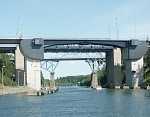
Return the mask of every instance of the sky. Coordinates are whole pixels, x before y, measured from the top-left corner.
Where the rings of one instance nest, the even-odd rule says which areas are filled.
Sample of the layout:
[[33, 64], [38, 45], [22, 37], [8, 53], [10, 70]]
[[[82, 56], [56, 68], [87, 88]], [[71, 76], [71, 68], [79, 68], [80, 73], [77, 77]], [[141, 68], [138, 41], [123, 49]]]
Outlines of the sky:
[[[147, 36], [150, 35], [150, 15], [149, 13], [150, 9], [149, 4], [150, 6], [150, 0], [0, 0], [0, 38], [17, 38], [20, 33], [24, 38], [42, 37], [43, 38], [87, 38], [107, 38], [117, 39], [117, 37], [120, 39], [131, 39], [135, 38], [140, 39], [146, 39]], [[79, 62], [69, 62], [65, 63], [61, 62], [57, 70], [57, 76], [63, 75], [67, 75], [86, 74], [90, 72], [90, 70], [87, 64], [81, 61]]]

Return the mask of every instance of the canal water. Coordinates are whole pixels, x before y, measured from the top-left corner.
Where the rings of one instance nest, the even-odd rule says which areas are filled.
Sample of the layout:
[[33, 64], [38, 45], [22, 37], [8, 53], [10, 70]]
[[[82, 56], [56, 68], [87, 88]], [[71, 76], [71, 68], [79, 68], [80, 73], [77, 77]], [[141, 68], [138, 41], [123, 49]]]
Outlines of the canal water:
[[89, 88], [73, 87], [61, 87], [60, 89], [57, 93], [40, 97], [35, 96], [31, 96], [15, 95], [0, 96], [0, 117], [150, 117], [150, 97], [145, 96], [146, 90], [116, 90], [104, 89], [101, 91], [96, 91]]

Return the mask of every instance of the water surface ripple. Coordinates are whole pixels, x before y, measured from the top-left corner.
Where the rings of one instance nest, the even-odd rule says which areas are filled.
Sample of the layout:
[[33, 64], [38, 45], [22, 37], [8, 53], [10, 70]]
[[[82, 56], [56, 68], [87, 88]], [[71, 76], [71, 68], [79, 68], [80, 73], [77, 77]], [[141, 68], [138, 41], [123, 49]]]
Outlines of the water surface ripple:
[[13, 95], [0, 96], [0, 117], [150, 117], [150, 97], [145, 97], [146, 90], [118, 90], [104, 89], [101, 91], [96, 91], [88, 88], [76, 87], [70, 87], [66, 88], [64, 87], [59, 88], [61, 89], [57, 93], [40, 97], [33, 96]]

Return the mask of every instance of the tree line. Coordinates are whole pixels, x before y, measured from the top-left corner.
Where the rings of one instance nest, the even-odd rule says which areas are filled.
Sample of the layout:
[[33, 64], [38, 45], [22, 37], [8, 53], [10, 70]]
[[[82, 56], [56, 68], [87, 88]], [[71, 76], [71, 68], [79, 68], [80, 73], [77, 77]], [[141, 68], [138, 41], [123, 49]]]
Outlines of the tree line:
[[0, 53], [0, 82], [2, 85], [2, 76], [3, 78], [3, 82], [5, 86], [12, 86], [16, 85], [15, 78], [15, 60], [14, 62], [15, 59], [13, 55], [12, 54]]
[[[71, 76], [61, 77], [55, 80], [56, 84], [56, 85], [61, 86], [65, 86], [68, 85], [66, 86], [70, 85], [68, 86], [72, 85], [85, 86], [89, 87], [91, 84], [91, 74], [87, 74], [89, 75], [85, 75]], [[105, 70], [103, 69], [98, 71], [97, 70], [97, 75], [99, 83], [100, 84], [102, 85], [106, 84], [106, 77]]]

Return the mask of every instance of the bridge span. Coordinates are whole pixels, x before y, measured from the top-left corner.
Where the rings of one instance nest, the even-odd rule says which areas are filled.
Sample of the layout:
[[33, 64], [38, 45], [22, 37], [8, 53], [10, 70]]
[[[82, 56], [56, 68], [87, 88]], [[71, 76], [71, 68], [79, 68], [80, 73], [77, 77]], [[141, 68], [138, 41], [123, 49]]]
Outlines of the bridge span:
[[[49, 39], [35, 38], [31, 39], [0, 39], [0, 48], [1, 52], [13, 52], [15, 53], [16, 63], [15, 61], [16, 67], [16, 79], [22, 79], [21, 85], [27, 85], [27, 86], [36, 90], [40, 90], [41, 88], [41, 77], [40, 62], [44, 60], [44, 53], [52, 52], [53, 53], [58, 53], [58, 54], [62, 52], [69, 53], [67, 52], [87, 53], [104, 52], [106, 53], [106, 57], [105, 59], [106, 63], [107, 81], [107, 86], [110, 87], [121, 86], [123, 76], [126, 80], [126, 85], [127, 85], [132, 88], [134, 87], [138, 87], [139, 83], [138, 81], [142, 81], [143, 75], [142, 71], [143, 67], [143, 57], [146, 52], [149, 45], [150, 44], [146, 42], [148, 41], [130, 40], [112, 40], [108, 39], [92, 38], [83, 38], [63, 39]], [[55, 60], [47, 59], [47, 61], [58, 61], [57, 59]], [[63, 59], [66, 60], [70, 60], [68, 59]], [[62, 60], [61, 58], [58, 60]], [[80, 59], [82, 58], [77, 58]]]

